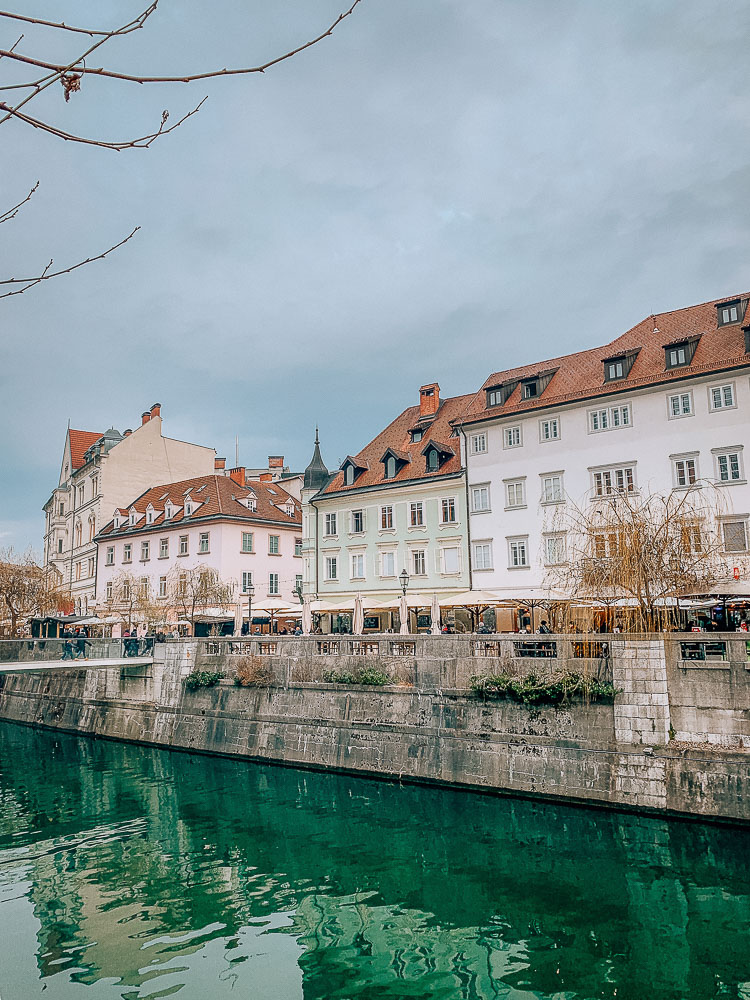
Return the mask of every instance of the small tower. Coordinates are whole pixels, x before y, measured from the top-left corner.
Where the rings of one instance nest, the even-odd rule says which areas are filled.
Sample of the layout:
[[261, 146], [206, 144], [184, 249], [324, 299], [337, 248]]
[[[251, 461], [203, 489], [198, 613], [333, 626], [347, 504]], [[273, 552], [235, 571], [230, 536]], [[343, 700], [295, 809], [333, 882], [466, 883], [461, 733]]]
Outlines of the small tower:
[[330, 475], [321, 457], [319, 442], [318, 428], [316, 427], [314, 450], [312, 458], [305, 471], [301, 492], [302, 520], [303, 592], [304, 596], [314, 596], [317, 592], [317, 520], [315, 508], [309, 502], [328, 482]]

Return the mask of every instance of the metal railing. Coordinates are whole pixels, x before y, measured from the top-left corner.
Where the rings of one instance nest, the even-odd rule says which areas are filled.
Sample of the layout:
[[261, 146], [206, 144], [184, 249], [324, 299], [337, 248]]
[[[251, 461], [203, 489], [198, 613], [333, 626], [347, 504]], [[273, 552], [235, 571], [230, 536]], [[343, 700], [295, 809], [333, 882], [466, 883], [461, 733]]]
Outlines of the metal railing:
[[117, 659], [151, 657], [153, 653], [154, 637], [139, 638], [129, 637], [119, 639], [85, 638], [72, 637], [68, 639], [0, 639], [0, 669], [5, 664], [43, 662], [66, 662], [107, 659]]

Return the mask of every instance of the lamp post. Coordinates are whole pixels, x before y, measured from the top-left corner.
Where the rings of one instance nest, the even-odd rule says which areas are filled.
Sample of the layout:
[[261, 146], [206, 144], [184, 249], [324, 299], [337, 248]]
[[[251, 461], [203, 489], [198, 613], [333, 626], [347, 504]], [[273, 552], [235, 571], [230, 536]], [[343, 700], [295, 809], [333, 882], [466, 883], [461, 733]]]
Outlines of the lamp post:
[[253, 584], [251, 583], [247, 586], [248, 606], [248, 636], [252, 635], [252, 601], [255, 589]]
[[297, 582], [293, 592], [298, 599], [300, 604], [303, 604], [304, 600], [301, 583]]
[[404, 614], [401, 623], [400, 630], [401, 634], [409, 634], [408, 609], [405, 598], [409, 582], [409, 574], [405, 567], [399, 575], [399, 581], [401, 586], [403, 598], [403, 605], [400, 609], [400, 613], [403, 609]]
[[405, 568], [400, 572], [399, 578], [402, 590], [403, 596], [406, 596], [406, 592], [408, 587], [410, 576]]

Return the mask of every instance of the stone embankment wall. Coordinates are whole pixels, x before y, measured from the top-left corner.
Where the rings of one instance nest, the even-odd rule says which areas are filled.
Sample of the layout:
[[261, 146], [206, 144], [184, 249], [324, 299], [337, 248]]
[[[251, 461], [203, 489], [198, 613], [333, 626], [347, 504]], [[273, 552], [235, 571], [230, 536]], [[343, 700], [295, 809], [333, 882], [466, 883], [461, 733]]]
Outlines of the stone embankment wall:
[[[733, 636], [606, 637], [480, 638], [460, 637], [295, 638], [169, 642], [156, 646], [154, 664], [88, 669], [81, 665], [32, 673], [0, 675], [0, 719], [188, 750], [226, 754], [285, 764], [569, 800], [596, 805], [750, 822], [750, 664], [746, 640]], [[574, 671], [612, 681], [618, 690], [614, 704], [574, 702], [565, 706], [528, 706], [505, 700], [482, 700], [469, 689], [471, 676], [496, 673], [523, 675], [533, 672], [542, 676]], [[326, 682], [331, 672], [354, 674], [365, 666], [387, 672], [391, 684], [381, 687]], [[184, 678], [194, 669], [223, 671], [226, 678], [214, 687], [188, 691]], [[247, 659], [266, 676], [261, 687], [237, 687], [232, 680], [238, 664]]]

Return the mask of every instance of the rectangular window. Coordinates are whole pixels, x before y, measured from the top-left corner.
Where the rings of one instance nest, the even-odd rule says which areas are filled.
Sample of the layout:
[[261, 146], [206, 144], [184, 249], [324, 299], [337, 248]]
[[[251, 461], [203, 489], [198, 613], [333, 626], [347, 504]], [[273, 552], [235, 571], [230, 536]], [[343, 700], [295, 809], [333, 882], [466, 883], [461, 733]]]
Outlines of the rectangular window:
[[148, 577], [141, 577], [139, 583], [139, 596], [142, 598], [147, 598], [149, 593], [149, 582]]
[[441, 550], [442, 572], [445, 575], [454, 575], [459, 573], [459, 551], [458, 547], [443, 547]]
[[695, 523], [685, 522], [681, 528], [681, 545], [684, 552], [689, 555], [699, 554], [704, 551], [702, 532], [700, 524]]
[[363, 510], [360, 509], [351, 511], [351, 534], [362, 534], [364, 531], [364, 525], [365, 519]]
[[410, 505], [410, 526], [424, 526], [424, 520], [423, 503], [421, 502], [412, 502]]
[[710, 388], [710, 408], [712, 411], [734, 407], [735, 403], [734, 398], [734, 383], [723, 385]]
[[594, 494], [598, 497], [612, 495], [616, 493], [635, 493], [635, 466], [626, 466], [628, 467], [614, 468], [593, 472], [593, 482]]
[[337, 557], [326, 557], [325, 564], [325, 574], [326, 580], [332, 581], [337, 579]]
[[677, 487], [688, 487], [695, 484], [697, 477], [697, 458], [690, 456], [685, 456], [673, 459], [674, 485]]
[[672, 395], [668, 397], [668, 410], [670, 418], [676, 418], [691, 415], [693, 414], [692, 394], [689, 392]]
[[395, 577], [395, 553], [391, 551], [380, 553], [381, 577]]
[[269, 595], [273, 596], [277, 596], [279, 593], [279, 574], [275, 573], [269, 573], [269, 582], [268, 591]]
[[209, 532], [205, 532], [199, 534], [199, 540], [198, 553], [207, 553], [210, 551], [209, 546]]
[[183, 597], [187, 596], [187, 575], [184, 573], [180, 573], [178, 579], [178, 585], [177, 590], [178, 596]]
[[303, 543], [301, 538], [295, 538], [294, 547], [294, 555], [297, 557], [302, 555], [302, 545]]
[[487, 437], [486, 433], [481, 433], [470, 436], [470, 451], [472, 455], [483, 454], [487, 452]]
[[500, 405], [504, 402], [503, 394], [501, 389], [492, 389], [487, 391], [487, 405], [488, 407]]
[[742, 464], [741, 449], [721, 451], [714, 450], [716, 462], [717, 480], [722, 483], [726, 483], [744, 481]]
[[441, 498], [441, 523], [446, 524], [452, 524], [456, 522], [456, 507], [455, 498]]
[[393, 506], [391, 505], [382, 506], [380, 511], [381, 529], [387, 530], [394, 528], [393, 511]]
[[110, 566], [114, 565], [114, 559], [115, 551], [114, 546], [109, 546], [106, 550], [105, 565]]
[[668, 366], [671, 368], [681, 366], [686, 364], [686, 351], [685, 347], [676, 347], [674, 348], [670, 348], [668, 352]]
[[60, 538], [57, 543], [57, 551], [60, 555], [63, 551], [63, 540], [64, 539]]
[[75, 572], [77, 581], [81, 579], [82, 575], [82, 564], [80, 561], [76, 563], [76, 568]]
[[159, 585], [158, 596], [161, 598], [165, 598], [167, 595], [167, 576], [159, 576]]
[[472, 487], [471, 491], [472, 509], [473, 512], [481, 512], [490, 510], [490, 486], [480, 486]]
[[747, 521], [743, 519], [739, 520], [726, 520], [722, 522], [722, 534], [724, 551], [728, 553], [744, 553], [748, 551]]
[[327, 513], [325, 516], [325, 536], [335, 536], [337, 533], [337, 513]]
[[87, 566], [88, 572], [88, 578], [93, 577], [95, 572], [95, 561], [94, 557], [89, 557]]
[[564, 533], [557, 533], [544, 535], [544, 557], [545, 565], [558, 565], [566, 562], [566, 538]]
[[624, 362], [620, 360], [607, 363], [606, 368], [606, 376], [607, 380], [614, 380], [622, 378], [624, 374]]
[[523, 507], [526, 505], [525, 494], [525, 483], [523, 479], [505, 482], [506, 492], [506, 508]]
[[718, 307], [718, 326], [722, 326], [728, 324], [737, 322], [739, 317], [739, 303], [732, 303]]
[[95, 497], [98, 495], [99, 481], [98, 476], [94, 476], [91, 481], [92, 483], [92, 496]]
[[269, 535], [269, 546], [268, 550], [269, 554], [275, 555], [279, 555], [279, 548], [280, 536], [276, 535]]
[[132, 561], [132, 543], [125, 543], [123, 547], [123, 562], [128, 563]]
[[351, 556], [351, 579], [363, 579], [365, 575], [364, 568], [364, 554], [360, 553], [353, 553]]
[[253, 532], [242, 532], [242, 536], [241, 551], [245, 553], [253, 553]]
[[249, 592], [253, 582], [253, 576], [252, 572], [246, 571], [242, 571], [242, 591], [245, 595]]
[[522, 432], [520, 424], [512, 427], [507, 427], [504, 429], [503, 436], [504, 448], [509, 448], [520, 447], [522, 444]]
[[112, 601], [113, 595], [113, 581], [107, 581], [106, 586], [106, 599], [108, 602]]
[[149, 541], [142, 541], [141, 544], [141, 561], [148, 561], [150, 558], [150, 545]]
[[412, 550], [412, 571], [414, 576], [426, 576], [426, 555], [425, 550]]
[[508, 538], [508, 546], [509, 568], [515, 568], [526, 567], [529, 565], [528, 560], [528, 536], [514, 538]]
[[189, 550], [188, 543], [188, 535], [183, 535], [179, 537], [179, 555], [184, 556], [188, 555]]
[[303, 574], [295, 574], [295, 594], [299, 594], [302, 593], [303, 579]]
[[489, 570], [493, 568], [492, 557], [492, 545], [490, 541], [474, 543], [474, 568], [477, 570]]
[[168, 558], [169, 554], [169, 538], [161, 538], [159, 544], [159, 558]]
[[542, 475], [541, 480], [541, 502], [545, 504], [563, 502], [563, 477], [561, 473]]
[[560, 436], [560, 429], [559, 418], [548, 418], [550, 419], [541, 420], [539, 425], [540, 429], [540, 440], [543, 442], [547, 441], [558, 440]]

